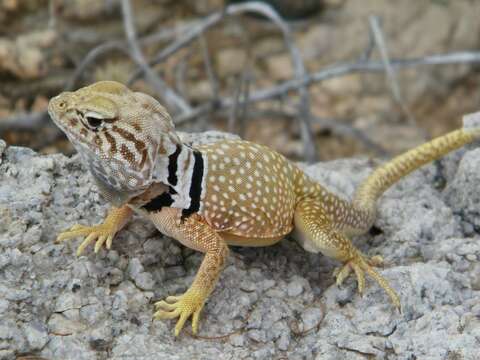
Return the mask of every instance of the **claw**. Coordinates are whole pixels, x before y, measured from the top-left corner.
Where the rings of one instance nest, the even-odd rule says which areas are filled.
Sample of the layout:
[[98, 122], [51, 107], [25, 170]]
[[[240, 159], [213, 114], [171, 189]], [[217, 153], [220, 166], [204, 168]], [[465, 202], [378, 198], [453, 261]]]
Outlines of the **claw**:
[[167, 302], [176, 302], [180, 300], [181, 296], [168, 296], [166, 299]]
[[371, 257], [368, 261], [369, 264], [374, 267], [380, 267], [384, 265], [384, 261], [383, 257], [379, 255], [374, 255], [376, 256]]
[[98, 253], [100, 249], [106, 240], [107, 236], [108, 235], [102, 235], [100, 236], [99, 236], [95, 244], [94, 248], [94, 252], [97, 253]]
[[175, 309], [177, 307], [173, 304], [167, 303], [167, 302], [163, 300], [154, 304], [155, 308], [165, 309], [166, 310], [171, 311]]
[[111, 248], [112, 243], [114, 235], [112, 234], [110, 234], [107, 238], [106, 242], [106, 246], [109, 251]]
[[153, 316], [156, 319], [168, 319], [179, 318], [176, 324], [174, 332], [175, 336], [179, 335], [189, 317], [192, 317], [192, 330], [193, 334], [197, 334], [200, 314], [204, 304], [205, 296], [198, 292], [190, 290], [180, 296], [170, 296], [165, 299], [154, 304], [156, 311]]
[[59, 234], [56, 240], [58, 242], [82, 236], [85, 238], [78, 248], [77, 251], [77, 256], [80, 256], [88, 245], [95, 241], [94, 252], [97, 253], [105, 243], [106, 248], [110, 249], [115, 235], [126, 223], [132, 214], [132, 210], [127, 206], [123, 206], [119, 208], [112, 208], [108, 215], [105, 219], [103, 223], [95, 226], [87, 226], [79, 224], [74, 225], [68, 230]]
[[172, 319], [176, 317], [181, 313], [180, 309], [175, 309], [174, 311], [170, 312], [160, 310], [154, 313], [153, 317], [156, 319]]
[[367, 260], [361, 254], [357, 254], [345, 263], [342, 267], [335, 269], [334, 274], [338, 287], [342, 284], [347, 277], [351, 274], [352, 270], [355, 273], [358, 284], [358, 292], [362, 295], [365, 288], [365, 272], [371, 276], [385, 291], [390, 298], [395, 307], [401, 311], [400, 298], [393, 288], [388, 284], [387, 280], [378, 273], [373, 267], [383, 265], [383, 259], [379, 256], [375, 256]]
[[97, 236], [96, 235], [97, 233], [95, 232], [91, 232], [80, 245], [77, 250], [77, 251], [76, 255], [79, 256], [83, 253], [84, 249], [92, 242], [94, 241]]
[[59, 234], [56, 240], [57, 243], [78, 237], [84, 236], [85, 238], [77, 249], [76, 255], [80, 256], [89, 245], [95, 241], [94, 252], [98, 253], [102, 246], [106, 243], [107, 249], [110, 249], [113, 239], [117, 230], [115, 227], [107, 223], [105, 223], [95, 226], [86, 226], [78, 224], [73, 226], [68, 230]]
[[351, 271], [351, 266], [350, 268], [349, 262], [342, 267], [336, 268], [334, 272], [334, 277], [336, 277], [336, 282], [337, 286], [341, 286], [346, 278], [350, 275]]
[[361, 267], [357, 264], [356, 263], [352, 263], [351, 266], [353, 269], [357, 278], [358, 286], [358, 291], [361, 297], [363, 294], [365, 286], [365, 277], [364, 272]]

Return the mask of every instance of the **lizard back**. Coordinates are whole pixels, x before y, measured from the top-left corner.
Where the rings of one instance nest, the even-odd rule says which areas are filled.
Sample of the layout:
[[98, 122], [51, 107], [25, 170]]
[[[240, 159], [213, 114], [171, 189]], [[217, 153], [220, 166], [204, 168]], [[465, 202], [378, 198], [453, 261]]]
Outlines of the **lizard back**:
[[295, 192], [295, 179], [303, 174], [299, 169], [280, 154], [264, 146], [241, 140], [224, 140], [212, 144], [204, 145], [197, 148], [207, 160], [208, 167], [205, 192], [203, 198], [203, 206], [200, 213], [210, 225], [218, 231], [243, 237], [262, 238], [280, 237], [290, 232], [293, 227], [293, 218], [297, 196]]

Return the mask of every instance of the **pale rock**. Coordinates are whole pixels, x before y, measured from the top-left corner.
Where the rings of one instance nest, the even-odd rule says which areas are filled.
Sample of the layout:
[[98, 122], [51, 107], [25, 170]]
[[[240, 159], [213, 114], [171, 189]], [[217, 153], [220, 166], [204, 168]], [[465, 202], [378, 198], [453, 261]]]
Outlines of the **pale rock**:
[[[108, 207], [99, 196], [79, 157], [67, 158], [61, 155], [41, 155], [23, 148], [2, 146], [0, 141], [1, 160], [0, 167], [0, 292], [5, 295], [0, 302], [0, 359], [14, 359], [17, 354], [32, 353], [50, 359], [140, 358], [145, 359], [267, 359], [271, 358], [306, 359], [363, 359], [367, 356], [389, 360], [461, 358], [465, 360], [475, 360], [478, 356], [480, 276], [478, 237], [477, 232], [480, 199], [478, 170], [480, 163], [479, 150], [464, 150], [440, 160], [445, 173], [439, 173], [430, 165], [408, 176], [388, 191], [379, 201], [376, 227], [379, 231], [356, 238], [355, 242], [366, 255], [383, 255], [387, 264], [379, 271], [399, 294], [403, 306], [401, 315], [394, 309], [384, 291], [368, 276], [364, 297], [358, 296], [356, 280], [351, 277], [339, 289], [330, 276], [338, 263], [319, 254], [307, 254], [290, 238], [266, 249], [250, 248], [232, 249], [230, 259], [202, 313], [200, 335], [215, 336], [236, 333], [221, 341], [194, 340], [184, 332], [176, 340], [173, 335], [174, 321], [151, 321], [154, 301], [184, 292], [192, 282], [203, 255], [185, 250], [180, 244], [160, 234], [146, 221], [138, 219], [118, 235], [112, 244], [113, 255], [97, 256], [89, 248], [81, 258], [75, 257], [75, 243], [53, 244], [57, 233], [77, 222], [88, 224], [98, 223]], [[358, 185], [381, 160], [345, 159], [332, 162], [301, 166], [311, 177], [348, 200]], [[182, 135], [193, 143], [208, 143], [228, 136], [217, 133]], [[437, 186], [438, 176], [445, 176], [447, 183], [445, 189]]]

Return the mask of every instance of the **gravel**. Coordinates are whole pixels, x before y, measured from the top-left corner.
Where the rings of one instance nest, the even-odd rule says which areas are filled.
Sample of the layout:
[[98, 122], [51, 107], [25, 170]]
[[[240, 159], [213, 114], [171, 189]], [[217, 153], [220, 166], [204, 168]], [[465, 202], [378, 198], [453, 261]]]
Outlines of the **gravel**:
[[[62, 155], [40, 155], [26, 148], [10, 147], [0, 140], [0, 359], [10, 359], [27, 354], [50, 359], [264, 359], [277, 358], [300, 359], [477, 359], [480, 346], [480, 265], [479, 216], [480, 150], [461, 151], [442, 160], [442, 169], [448, 169], [448, 177], [430, 165], [412, 174], [386, 193], [379, 203], [379, 215], [372, 233], [354, 239], [356, 243], [367, 255], [382, 255], [387, 263], [381, 273], [400, 294], [402, 313], [395, 311], [383, 290], [369, 278], [363, 298], [356, 293], [356, 282], [350, 278], [341, 289], [335, 286], [331, 274], [337, 263], [319, 254], [308, 254], [290, 237], [269, 248], [234, 248], [226, 268], [202, 315], [199, 338], [193, 338], [185, 330], [177, 340], [173, 335], [174, 321], [151, 321], [154, 301], [186, 290], [193, 278], [203, 255], [185, 249], [177, 242], [160, 234], [145, 220], [137, 218], [116, 236], [110, 253], [103, 249], [96, 256], [90, 248], [78, 259], [74, 254], [80, 239], [59, 244], [53, 243], [57, 233], [77, 223], [92, 224], [100, 222], [108, 209], [76, 155], [70, 159]], [[364, 159], [347, 159], [301, 167], [313, 177], [335, 191], [350, 198], [355, 187], [371, 170], [371, 161]], [[439, 176], [448, 179], [446, 188], [437, 188]], [[199, 141], [208, 141], [208, 135], [197, 136]]]

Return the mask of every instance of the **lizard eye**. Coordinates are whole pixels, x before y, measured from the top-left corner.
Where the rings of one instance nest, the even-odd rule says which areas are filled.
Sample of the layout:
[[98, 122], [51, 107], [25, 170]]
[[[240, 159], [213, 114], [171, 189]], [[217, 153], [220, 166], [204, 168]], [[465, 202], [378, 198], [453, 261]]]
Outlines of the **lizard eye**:
[[100, 114], [96, 112], [92, 111], [88, 111], [84, 116], [85, 121], [87, 126], [94, 131], [99, 129], [103, 123], [104, 117]]
[[88, 123], [88, 125], [92, 128], [99, 128], [102, 123], [102, 119], [96, 118], [91, 116], [87, 116], [86, 119]]

